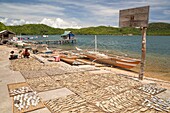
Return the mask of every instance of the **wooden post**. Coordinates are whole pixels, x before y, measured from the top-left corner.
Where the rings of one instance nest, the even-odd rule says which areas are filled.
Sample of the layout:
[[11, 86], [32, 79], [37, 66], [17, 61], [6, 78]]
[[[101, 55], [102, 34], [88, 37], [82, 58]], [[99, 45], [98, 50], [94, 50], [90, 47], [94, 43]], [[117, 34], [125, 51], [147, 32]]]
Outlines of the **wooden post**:
[[142, 51], [141, 56], [141, 69], [139, 75], [139, 79], [142, 80], [143, 80], [144, 72], [145, 65], [146, 57], [146, 32], [147, 28], [145, 27], [143, 27], [141, 28], [142, 32], [142, 46], [141, 53]]
[[97, 52], [97, 36], [95, 34], [95, 52]]

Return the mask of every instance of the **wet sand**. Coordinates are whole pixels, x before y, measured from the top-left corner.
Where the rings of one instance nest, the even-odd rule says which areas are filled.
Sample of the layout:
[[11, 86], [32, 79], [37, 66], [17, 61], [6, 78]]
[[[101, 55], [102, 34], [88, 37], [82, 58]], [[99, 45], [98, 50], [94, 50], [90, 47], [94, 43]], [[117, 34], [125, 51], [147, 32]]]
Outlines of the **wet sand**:
[[[145, 69], [145, 73], [144, 76], [147, 77], [154, 78], [167, 81], [170, 81], [170, 70], [168, 69], [163, 68], [156, 66], [158, 65], [154, 66], [154, 64], [153, 64], [149, 66], [146, 65]], [[134, 67], [133, 69], [130, 69], [136, 73], [139, 73], [140, 71], [140, 65], [136, 66], [138, 67]]]

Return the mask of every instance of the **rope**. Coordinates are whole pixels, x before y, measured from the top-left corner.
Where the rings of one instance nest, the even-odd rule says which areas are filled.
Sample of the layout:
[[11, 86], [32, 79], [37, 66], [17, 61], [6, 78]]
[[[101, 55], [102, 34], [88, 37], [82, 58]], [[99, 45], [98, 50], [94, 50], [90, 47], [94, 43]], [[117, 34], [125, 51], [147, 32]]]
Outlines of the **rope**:
[[[90, 45], [88, 46], [87, 47], [85, 50], [88, 50], [91, 46], [92, 48], [95, 41], [95, 40], [96, 39], [92, 40]], [[81, 46], [84, 47], [85, 46], [86, 48], [85, 44]], [[75, 46], [75, 48], [76, 48], [76, 47]]]

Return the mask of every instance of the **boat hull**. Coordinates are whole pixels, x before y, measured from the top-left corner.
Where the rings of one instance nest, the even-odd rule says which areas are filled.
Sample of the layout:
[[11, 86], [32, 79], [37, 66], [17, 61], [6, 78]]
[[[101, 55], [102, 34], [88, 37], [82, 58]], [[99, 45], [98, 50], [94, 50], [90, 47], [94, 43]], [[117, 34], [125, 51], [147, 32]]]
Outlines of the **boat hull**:
[[123, 68], [130, 69], [136, 66], [138, 64], [135, 64], [124, 62], [114, 60], [108, 59], [96, 59], [96, 62], [98, 62], [106, 64], [113, 66], [119, 67]]
[[61, 58], [61, 60], [71, 65], [79, 65], [84, 64], [80, 62], [75, 59], [77, 58]]
[[74, 58], [63, 58], [65, 57], [61, 58], [61, 60], [69, 64], [73, 65], [73, 64], [75, 60]]
[[87, 57], [88, 58], [94, 61], [99, 62], [101, 63], [110, 65], [122, 68], [130, 69], [136, 66], [140, 63], [140, 60], [131, 58], [125, 58], [116, 56], [118, 57], [114, 57], [102, 58], [97, 57], [95, 54], [85, 54]]

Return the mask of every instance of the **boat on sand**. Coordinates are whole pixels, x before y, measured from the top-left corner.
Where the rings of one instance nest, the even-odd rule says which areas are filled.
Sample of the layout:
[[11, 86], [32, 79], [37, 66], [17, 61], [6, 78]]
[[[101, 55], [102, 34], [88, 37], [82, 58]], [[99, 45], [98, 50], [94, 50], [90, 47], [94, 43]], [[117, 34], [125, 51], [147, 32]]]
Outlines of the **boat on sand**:
[[99, 53], [100, 52], [87, 52], [83, 54], [87, 56], [87, 58], [88, 58], [92, 60], [92, 62], [97, 62], [109, 65], [118, 67], [128, 69], [130, 69], [136, 66], [141, 62], [139, 61], [141, 60], [132, 58], [117, 56], [111, 57], [107, 55]]
[[83, 64], [83, 63], [76, 60], [78, 57], [74, 56], [72, 57], [64, 57], [60, 58], [61, 60], [71, 65], [79, 65]]

